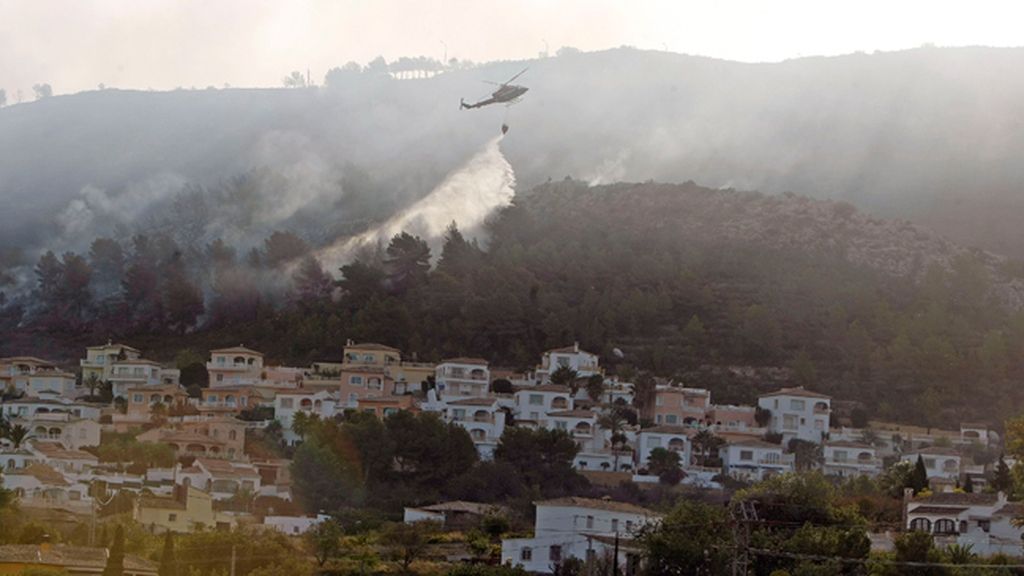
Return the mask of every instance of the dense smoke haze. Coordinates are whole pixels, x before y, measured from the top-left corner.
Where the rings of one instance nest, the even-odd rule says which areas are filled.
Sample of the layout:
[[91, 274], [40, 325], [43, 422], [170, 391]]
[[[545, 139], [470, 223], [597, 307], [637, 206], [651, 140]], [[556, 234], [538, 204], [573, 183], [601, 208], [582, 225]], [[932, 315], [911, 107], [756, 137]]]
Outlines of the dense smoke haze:
[[[598, 184], [621, 180], [695, 181], [708, 186], [795, 193], [844, 200], [881, 215], [907, 217], [964, 243], [1019, 257], [1024, 251], [1024, 234], [1017, 224], [1024, 208], [1017, 192], [1024, 183], [1024, 169], [1010, 160], [1024, 151], [1024, 133], [1016, 129], [1024, 112], [1024, 79], [1016, 72], [1024, 62], [1020, 49], [926, 48], [904, 52], [793, 60], [775, 64], [752, 64], [629, 49], [590, 53], [562, 50], [558, 57], [450, 70], [431, 78], [395, 80], [377, 64], [334, 70], [319, 88], [182, 90], [170, 92], [95, 91], [0, 108], [0, 192], [7, 206], [0, 242], [19, 251], [22, 264], [31, 264], [43, 249], [82, 251], [95, 236], [127, 237], [141, 231], [171, 231], [188, 245], [220, 238], [245, 251], [279, 228], [291, 231], [318, 247], [335, 246], [405, 214], [491, 139], [505, 121], [512, 129], [502, 146], [521, 187], [570, 176]], [[457, 101], [485, 96], [494, 88], [482, 80], [501, 81], [528, 67], [520, 81], [532, 90], [519, 105], [460, 112]]]

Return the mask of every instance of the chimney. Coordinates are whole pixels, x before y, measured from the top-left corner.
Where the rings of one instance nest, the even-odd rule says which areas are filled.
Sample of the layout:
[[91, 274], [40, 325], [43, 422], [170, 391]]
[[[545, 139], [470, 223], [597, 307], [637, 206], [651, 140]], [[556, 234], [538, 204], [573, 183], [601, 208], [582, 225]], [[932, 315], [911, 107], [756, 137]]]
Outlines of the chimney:
[[578, 353], [580, 350], [579, 344], [578, 341], [575, 341], [574, 344], [574, 352]]

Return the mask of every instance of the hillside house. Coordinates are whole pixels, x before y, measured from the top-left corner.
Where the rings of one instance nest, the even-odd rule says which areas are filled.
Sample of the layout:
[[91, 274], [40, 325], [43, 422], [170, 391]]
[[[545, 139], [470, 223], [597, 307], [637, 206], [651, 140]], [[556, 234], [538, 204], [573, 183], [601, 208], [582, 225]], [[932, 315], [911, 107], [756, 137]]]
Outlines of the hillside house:
[[723, 473], [744, 481], [759, 481], [774, 475], [795, 471], [795, 457], [791, 454], [785, 454], [782, 446], [755, 439], [732, 441], [720, 451]]
[[619, 540], [619, 555], [615, 560], [623, 574], [635, 573], [640, 561], [639, 552], [631, 539], [638, 529], [661, 518], [657, 514], [635, 505], [621, 502], [572, 497], [536, 502], [536, 517], [533, 537], [502, 540], [501, 564], [518, 565], [531, 572], [551, 575], [566, 559], [575, 558], [585, 561], [611, 556], [616, 536]]
[[795, 438], [818, 443], [823, 442], [829, 430], [831, 407], [831, 397], [798, 387], [796, 388], [785, 388], [759, 397], [757, 406], [771, 413], [770, 421], [767, 427], [770, 432], [781, 434], [785, 443]]

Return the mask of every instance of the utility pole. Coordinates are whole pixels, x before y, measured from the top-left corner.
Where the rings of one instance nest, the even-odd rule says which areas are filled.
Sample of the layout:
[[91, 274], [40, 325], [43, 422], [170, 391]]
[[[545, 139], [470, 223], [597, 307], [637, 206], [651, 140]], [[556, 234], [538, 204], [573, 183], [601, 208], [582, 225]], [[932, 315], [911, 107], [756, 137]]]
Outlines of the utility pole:
[[229, 576], [236, 576], [236, 545], [232, 544], [231, 550], [230, 565], [230, 572]]
[[618, 558], [619, 556], [619, 535], [618, 531], [615, 532], [614, 547], [612, 569], [612, 576], [618, 576], [619, 570]]

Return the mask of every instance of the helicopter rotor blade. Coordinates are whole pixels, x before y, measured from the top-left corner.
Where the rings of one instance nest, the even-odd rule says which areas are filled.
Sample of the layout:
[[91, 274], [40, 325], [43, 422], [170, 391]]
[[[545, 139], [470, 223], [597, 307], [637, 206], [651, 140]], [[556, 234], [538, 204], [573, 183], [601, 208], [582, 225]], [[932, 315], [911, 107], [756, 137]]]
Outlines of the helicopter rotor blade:
[[508, 84], [512, 82], [528, 70], [528, 67], [527, 67], [506, 81], [504, 84]]

